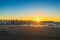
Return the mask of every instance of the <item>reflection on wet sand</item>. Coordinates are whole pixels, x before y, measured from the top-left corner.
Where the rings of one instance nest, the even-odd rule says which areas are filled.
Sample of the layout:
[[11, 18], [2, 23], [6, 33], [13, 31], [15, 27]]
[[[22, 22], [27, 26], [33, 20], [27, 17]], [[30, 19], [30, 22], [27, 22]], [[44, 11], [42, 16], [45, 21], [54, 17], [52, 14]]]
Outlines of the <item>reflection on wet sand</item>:
[[[10, 25], [12, 26], [6, 25], [1, 27], [0, 28], [0, 37], [1, 39], [0, 40], [4, 40], [2, 39], [7, 40], [60, 40], [60, 27], [39, 27], [41, 26], [37, 27], [39, 26], [35, 27], [31, 26], [30, 27], [26, 26], [19, 26], [15, 25], [15, 26]], [[1, 37], [1, 35], [2, 35], [2, 36]]]

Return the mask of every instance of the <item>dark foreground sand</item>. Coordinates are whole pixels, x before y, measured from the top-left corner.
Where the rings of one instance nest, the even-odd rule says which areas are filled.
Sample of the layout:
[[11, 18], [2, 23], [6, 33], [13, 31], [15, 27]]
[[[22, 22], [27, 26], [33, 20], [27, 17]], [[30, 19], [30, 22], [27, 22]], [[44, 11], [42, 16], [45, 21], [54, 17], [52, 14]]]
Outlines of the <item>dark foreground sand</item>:
[[13, 26], [8, 26], [4, 25], [6, 26], [0, 26], [0, 40], [60, 40], [60, 27], [36, 27], [30, 26], [32, 27], [28, 26], [15, 26], [17, 25]]

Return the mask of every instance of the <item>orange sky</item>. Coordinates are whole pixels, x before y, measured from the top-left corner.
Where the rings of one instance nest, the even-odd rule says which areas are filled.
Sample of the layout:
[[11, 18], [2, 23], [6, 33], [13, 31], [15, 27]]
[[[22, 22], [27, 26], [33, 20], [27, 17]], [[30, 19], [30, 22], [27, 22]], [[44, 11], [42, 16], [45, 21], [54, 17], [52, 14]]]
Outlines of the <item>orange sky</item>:
[[37, 19], [37, 18], [41, 21], [53, 21], [60, 22], [60, 19], [58, 18], [54, 18], [42, 17], [13, 17], [15, 18], [11, 17], [4, 17], [0, 18], [2, 20], [14, 20], [12, 19], [16, 20], [14, 19], [21, 20], [29, 20], [36, 21]]

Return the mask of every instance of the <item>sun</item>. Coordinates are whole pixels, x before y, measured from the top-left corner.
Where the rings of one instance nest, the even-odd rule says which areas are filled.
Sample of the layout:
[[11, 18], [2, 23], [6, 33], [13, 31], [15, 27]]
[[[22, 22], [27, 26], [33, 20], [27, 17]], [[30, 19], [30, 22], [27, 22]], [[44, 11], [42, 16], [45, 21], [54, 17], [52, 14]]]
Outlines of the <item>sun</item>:
[[41, 19], [37, 18], [36, 21], [39, 22], [40, 20]]
[[40, 18], [36, 18], [36, 21], [39, 22], [42, 20]]

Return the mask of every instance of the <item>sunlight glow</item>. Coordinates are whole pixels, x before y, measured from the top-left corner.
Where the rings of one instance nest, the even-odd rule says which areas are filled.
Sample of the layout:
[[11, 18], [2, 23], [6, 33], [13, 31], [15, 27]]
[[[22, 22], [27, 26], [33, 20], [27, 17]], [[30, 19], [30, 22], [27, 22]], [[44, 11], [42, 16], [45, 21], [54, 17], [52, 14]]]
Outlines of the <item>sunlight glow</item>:
[[37, 23], [38, 22], [42, 20], [40, 18], [36, 18]]

